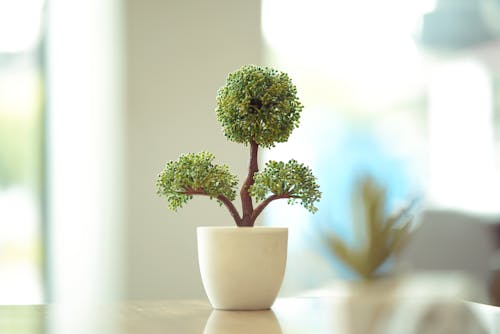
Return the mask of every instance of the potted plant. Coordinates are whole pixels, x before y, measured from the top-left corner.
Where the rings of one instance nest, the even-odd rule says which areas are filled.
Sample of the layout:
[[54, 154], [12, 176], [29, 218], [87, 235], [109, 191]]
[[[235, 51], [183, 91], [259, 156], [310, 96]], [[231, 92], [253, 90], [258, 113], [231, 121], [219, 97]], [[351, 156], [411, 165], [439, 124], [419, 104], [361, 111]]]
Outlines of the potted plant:
[[380, 272], [382, 265], [397, 256], [408, 240], [413, 220], [412, 211], [415, 201], [391, 215], [386, 214], [387, 206], [386, 189], [375, 181], [371, 176], [365, 176], [357, 183], [353, 199], [353, 213], [357, 242], [355, 246], [350, 246], [334, 234], [324, 234], [327, 248], [364, 281], [372, 281], [382, 277], [387, 277], [387, 273]]
[[[390, 215], [388, 211], [388, 204], [387, 189], [370, 176], [364, 176], [356, 183], [352, 201], [352, 208], [353, 224], [355, 235], [355, 244], [349, 244], [333, 233], [323, 233], [325, 244], [328, 250], [355, 273], [361, 279], [348, 284], [348, 296], [345, 307], [346, 323], [352, 333], [385, 332], [386, 320], [393, 314], [396, 302], [401, 297], [400, 288], [402, 281], [394, 270], [384, 270], [383, 266], [390, 260], [394, 268], [398, 256], [410, 238], [410, 232], [413, 222], [413, 211], [416, 200]], [[329, 289], [337, 289], [333, 286]]]
[[228, 140], [244, 144], [250, 148], [248, 173], [239, 191], [241, 202], [241, 213], [236, 207], [234, 201], [237, 195], [238, 178], [230, 173], [228, 166], [214, 163], [214, 155], [206, 152], [183, 154], [175, 161], [168, 161], [157, 179], [158, 194], [167, 198], [169, 208], [175, 211], [195, 196], [208, 196], [227, 208], [235, 223], [236, 227], [197, 227], [199, 265], [205, 290], [214, 308], [223, 309], [267, 309], [272, 305], [281, 286], [286, 260], [288, 230], [284, 228], [254, 227], [256, 219], [273, 200], [286, 199], [290, 204], [299, 203], [313, 213], [318, 210], [314, 205], [321, 197], [317, 182], [310, 169], [294, 160], [285, 162], [268, 161], [263, 170], [259, 170], [258, 161], [259, 148], [271, 148], [277, 143], [287, 141], [291, 133], [298, 125], [303, 107], [298, 98], [296, 88], [287, 74], [271, 68], [247, 65], [228, 75], [225, 85], [218, 91], [216, 115]]

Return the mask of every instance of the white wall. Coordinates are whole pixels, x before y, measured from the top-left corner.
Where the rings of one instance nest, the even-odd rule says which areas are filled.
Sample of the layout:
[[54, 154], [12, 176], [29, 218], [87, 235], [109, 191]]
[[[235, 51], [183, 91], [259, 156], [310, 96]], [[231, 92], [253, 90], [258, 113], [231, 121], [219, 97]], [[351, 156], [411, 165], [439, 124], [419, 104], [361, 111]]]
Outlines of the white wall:
[[233, 1], [229, 0], [199, 1], [130, 0], [126, 2], [127, 87], [126, 144], [127, 151], [126, 206], [127, 233], [125, 246], [125, 294], [127, 298], [194, 298], [204, 296], [197, 265], [195, 230], [200, 225], [232, 225], [231, 217], [225, 210], [206, 198], [196, 198], [177, 213], [169, 212], [165, 201], [156, 195], [155, 180], [166, 161], [176, 159], [179, 154], [204, 150], [215, 153], [218, 162], [229, 164], [232, 171], [242, 178], [247, 164], [248, 149], [238, 144], [226, 141], [214, 113], [217, 89], [222, 86], [228, 73], [247, 63], [261, 64], [260, 1]]

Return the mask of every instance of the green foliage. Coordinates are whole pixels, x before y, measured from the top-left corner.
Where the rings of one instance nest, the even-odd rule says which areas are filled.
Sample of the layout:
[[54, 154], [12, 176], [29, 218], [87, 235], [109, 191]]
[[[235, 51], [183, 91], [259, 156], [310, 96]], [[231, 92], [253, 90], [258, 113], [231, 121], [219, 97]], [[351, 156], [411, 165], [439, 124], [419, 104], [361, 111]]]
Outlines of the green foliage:
[[318, 210], [313, 204], [320, 200], [321, 194], [316, 179], [308, 167], [299, 163], [295, 160], [291, 160], [285, 164], [284, 162], [269, 161], [263, 170], [255, 174], [254, 178], [255, 182], [250, 188], [250, 193], [258, 200], [262, 200], [270, 193], [288, 199], [289, 205], [298, 202], [308, 210], [313, 213]]
[[298, 126], [300, 114], [303, 108], [297, 97], [297, 91], [287, 74], [270, 68], [247, 65], [234, 72], [229, 74], [226, 84], [218, 91], [216, 112], [218, 120], [221, 122], [225, 135], [229, 140], [240, 143], [250, 143], [252, 140], [264, 147], [272, 147], [275, 143], [287, 141], [293, 129]]
[[385, 213], [386, 207], [386, 194], [385, 189], [376, 183], [371, 178], [366, 177], [359, 183], [353, 199], [353, 217], [362, 216], [354, 222], [364, 229], [363, 233], [358, 233], [358, 247], [349, 248], [341, 239], [334, 235], [328, 236], [327, 243], [329, 247], [338, 257], [343, 262], [347, 265], [363, 278], [368, 280], [376, 277], [378, 268], [390, 257], [398, 253], [408, 240], [412, 217], [409, 213], [411, 206], [404, 208], [395, 214], [387, 217]]
[[[291, 133], [299, 124], [299, 118], [303, 107], [297, 98], [297, 91], [287, 74], [270, 68], [247, 65], [228, 75], [226, 83], [218, 92], [216, 113], [227, 139], [244, 144], [250, 144], [250, 159], [248, 173], [240, 190], [242, 210], [241, 216], [232, 202], [235, 198], [237, 181], [236, 177], [230, 174], [226, 165], [213, 165], [214, 156], [208, 153], [185, 154], [176, 161], [169, 161], [157, 179], [158, 194], [167, 198], [169, 208], [175, 210], [181, 207], [195, 195], [206, 195], [217, 200], [227, 208], [238, 226], [253, 226], [256, 219], [271, 201], [279, 199], [288, 199], [289, 204], [298, 202], [311, 212], [318, 211], [314, 205], [320, 198], [321, 194], [315, 178], [309, 168], [292, 160], [286, 164], [282, 162], [269, 162], [262, 172], [258, 173], [258, 147], [273, 147], [275, 143], [287, 141]], [[254, 209], [252, 196], [261, 201]]]
[[166, 197], [170, 209], [175, 210], [182, 207], [188, 200], [192, 199], [194, 194], [201, 195], [206, 195], [212, 198], [216, 198], [220, 195], [227, 197], [230, 200], [234, 200], [236, 194], [237, 178], [230, 173], [227, 165], [213, 165], [214, 155], [206, 152], [200, 153], [190, 153], [182, 155], [175, 161], [171, 161], [167, 162], [163, 170], [159, 175], [157, 179], [157, 193]]

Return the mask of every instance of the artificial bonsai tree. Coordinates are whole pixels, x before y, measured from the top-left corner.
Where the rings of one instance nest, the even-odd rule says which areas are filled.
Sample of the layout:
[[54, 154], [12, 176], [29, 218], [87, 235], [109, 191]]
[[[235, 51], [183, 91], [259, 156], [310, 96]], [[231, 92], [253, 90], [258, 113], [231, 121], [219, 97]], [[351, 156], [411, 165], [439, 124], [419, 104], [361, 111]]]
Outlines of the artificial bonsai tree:
[[280, 142], [286, 142], [292, 132], [299, 124], [300, 114], [303, 108], [297, 96], [297, 90], [287, 74], [271, 68], [247, 65], [228, 75], [226, 83], [218, 92], [216, 114], [227, 139], [250, 147], [250, 155], [248, 173], [239, 192], [241, 203], [241, 215], [233, 202], [236, 197], [238, 181], [236, 176], [230, 173], [228, 166], [214, 164], [215, 156], [207, 152], [183, 154], [175, 161], [168, 161], [157, 179], [157, 193], [167, 198], [169, 208], [175, 211], [196, 195], [205, 196], [215, 199], [228, 209], [237, 226], [251, 227], [265, 207], [274, 200], [287, 199], [290, 204], [298, 202], [314, 214], [317, 210], [313, 203], [319, 201], [321, 194], [316, 179], [309, 168], [292, 159], [288, 163], [272, 161], [267, 162], [263, 170], [259, 172], [258, 159], [259, 147], [269, 148]]

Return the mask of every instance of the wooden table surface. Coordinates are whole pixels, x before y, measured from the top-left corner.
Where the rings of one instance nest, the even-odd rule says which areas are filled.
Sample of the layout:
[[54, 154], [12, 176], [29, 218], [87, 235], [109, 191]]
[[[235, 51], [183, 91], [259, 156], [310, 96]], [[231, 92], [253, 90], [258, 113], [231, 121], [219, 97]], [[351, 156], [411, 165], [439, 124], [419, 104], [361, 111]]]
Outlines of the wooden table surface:
[[332, 297], [279, 298], [270, 311], [229, 311], [213, 310], [207, 301], [197, 300], [141, 301], [94, 305], [52, 305], [0, 306], [0, 333], [4, 334], [77, 334], [150, 333], [157, 334], [180, 333], [230, 334], [263, 333], [279, 334], [290, 333], [345, 333], [349, 334], [382, 333], [410, 334], [415, 333], [485, 333], [500, 334], [500, 308], [481, 304], [466, 302], [439, 302], [424, 306], [415, 300], [405, 305], [398, 303], [375, 303], [365, 300], [350, 300]]

